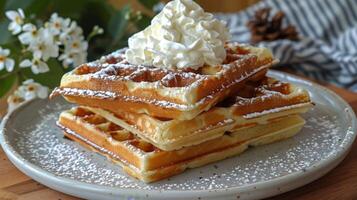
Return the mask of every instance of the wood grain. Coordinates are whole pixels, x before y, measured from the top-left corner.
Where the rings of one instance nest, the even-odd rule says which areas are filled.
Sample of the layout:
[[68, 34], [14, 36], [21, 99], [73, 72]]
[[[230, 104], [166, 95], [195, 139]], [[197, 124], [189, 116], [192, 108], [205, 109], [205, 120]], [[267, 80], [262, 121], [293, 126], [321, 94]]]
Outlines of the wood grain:
[[[286, 200], [313, 200], [317, 199], [332, 200], [336, 199], [345, 200], [350, 200], [357, 199], [357, 141], [355, 141], [350, 153], [340, 165], [323, 177], [303, 187], [269, 199]], [[77, 198], [55, 191], [44, 186], [31, 179], [15, 168], [7, 158], [0, 147], [0, 200], [12, 200], [19, 199], [34, 200], [51, 199], [72, 200]], [[334, 91], [347, 101], [353, 108], [356, 113], [357, 111], [357, 93], [353, 93], [343, 89], [330, 85], [326, 85], [326, 87]]]

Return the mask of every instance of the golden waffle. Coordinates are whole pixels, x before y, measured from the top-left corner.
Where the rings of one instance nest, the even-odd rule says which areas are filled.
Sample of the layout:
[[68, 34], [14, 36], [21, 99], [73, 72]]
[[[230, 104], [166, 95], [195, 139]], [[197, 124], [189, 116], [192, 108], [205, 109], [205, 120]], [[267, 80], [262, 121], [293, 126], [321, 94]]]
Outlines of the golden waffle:
[[159, 180], [180, 173], [186, 169], [200, 166], [236, 155], [244, 151], [250, 146], [255, 146], [273, 142], [293, 136], [301, 129], [305, 122], [301, 117], [294, 115], [242, 130], [238, 130], [234, 132], [228, 132], [219, 138], [205, 142], [201, 144], [173, 151], [164, 151], [157, 148], [111, 122], [101, 116], [82, 108], [76, 108], [63, 113], [60, 118], [58, 124], [64, 131], [66, 136], [76, 141], [85, 146], [105, 155], [112, 160], [122, 166], [127, 173], [146, 182], [150, 182]]
[[55, 89], [51, 96], [61, 94], [69, 101], [77, 104], [103, 108], [113, 112], [117, 112], [122, 110], [128, 112], [145, 113], [151, 116], [172, 119], [188, 120], [192, 119], [202, 112], [208, 110], [217, 103], [238, 90], [246, 80], [258, 80], [265, 75], [267, 70], [275, 61], [271, 53], [268, 49], [240, 45], [236, 43], [231, 43], [226, 45], [227, 57], [225, 61], [222, 65], [214, 66], [203, 66], [198, 71], [188, 70], [184, 71], [180, 70], [172, 70], [157, 68], [146, 66], [138, 66], [129, 64], [124, 57], [124, 50], [121, 50], [104, 57], [97, 61], [79, 66], [74, 70], [64, 75], [59, 88]]
[[221, 136], [226, 131], [230, 131], [265, 123], [270, 120], [294, 114], [305, 113], [312, 105], [308, 93], [304, 90], [292, 84], [281, 82], [272, 78], [267, 77], [258, 82], [247, 82], [245, 86], [233, 97], [227, 99], [208, 111], [203, 113], [191, 120], [168, 120], [157, 118], [143, 114], [139, 114], [124, 112], [120, 112], [112, 113], [103, 109], [87, 107], [87, 109], [104, 117], [137, 135], [148, 142], [162, 149], [167, 151], [179, 149], [185, 146], [189, 146], [201, 143]]

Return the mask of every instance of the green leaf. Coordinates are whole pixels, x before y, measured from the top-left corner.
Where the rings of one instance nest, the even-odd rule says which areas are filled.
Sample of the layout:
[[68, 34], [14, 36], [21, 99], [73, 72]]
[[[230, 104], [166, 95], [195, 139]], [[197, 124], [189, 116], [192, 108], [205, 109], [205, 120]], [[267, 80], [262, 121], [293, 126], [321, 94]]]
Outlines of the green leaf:
[[32, 3], [28, 5], [26, 9], [25, 10], [26, 14], [36, 14], [36, 16], [40, 16], [39, 15], [44, 13], [48, 10], [45, 9], [48, 8], [50, 3], [51, 3], [51, 0], [32, 0]]
[[[92, 30], [95, 25], [97, 25], [105, 29], [107, 29], [107, 24], [111, 17], [115, 12], [114, 8], [107, 3], [107, 1], [90, 1], [85, 5], [85, 9], [82, 12], [80, 17], [78, 20], [79, 25], [83, 28], [85, 34], [89, 34]], [[95, 12], [92, 11], [95, 10]]]
[[6, 0], [0, 0], [0, 13], [1, 13], [0, 18], [1, 20], [4, 16], [4, 10], [6, 2]]
[[142, 18], [136, 22], [136, 25], [139, 30], [142, 30], [149, 26], [151, 22], [152, 18], [150, 16], [146, 15], [142, 15]]
[[85, 5], [89, 2], [91, 1], [87, 0], [52, 0], [53, 6], [53, 10], [50, 12], [57, 12], [62, 16], [69, 17], [72, 19], [77, 20], [80, 18], [81, 14], [85, 8]]
[[[91, 13], [92, 17], [93, 16], [103, 15], [112, 14], [110, 13], [103, 13], [103, 9], [106, 12], [112, 12], [108, 10], [110, 9], [114, 9], [106, 2], [108, 1], [98, 0], [49, 0], [52, 4], [51, 12], [56, 12], [61, 16], [69, 17], [74, 20], [79, 20], [87, 13]], [[85, 19], [87, 24], [88, 23], [93, 23], [90, 21]]]
[[128, 21], [126, 18], [126, 16], [130, 13], [131, 9], [129, 5], [126, 5], [120, 10], [115, 13], [111, 18], [108, 25], [108, 30], [111, 35], [113, 38], [114, 44], [118, 42], [123, 36], [127, 29]]
[[[12, 87], [16, 81], [16, 75], [14, 74], [7, 77], [8, 78], [0, 79], [0, 98], [4, 96]], [[0, 73], [0, 74], [4, 74], [5, 73]]]
[[138, 0], [139, 2], [147, 8], [151, 10], [152, 10], [155, 5], [161, 2], [159, 1], [161, 0]]
[[5, 10], [17, 10], [19, 8], [25, 9], [30, 5], [32, 4], [34, 0], [7, 0], [5, 7]]
[[39, 15], [46, 12], [47, 11], [46, 9], [51, 1], [52, 0], [7, 0], [6, 4], [5, 5], [5, 10], [17, 10], [18, 8], [22, 8], [25, 12], [25, 16], [27, 17], [33, 14]]
[[50, 71], [46, 73], [38, 74], [37, 75], [33, 74], [29, 68], [25, 70], [24, 71], [25, 76], [30, 79], [32, 79], [37, 82], [50, 88], [53, 88], [59, 85], [60, 83], [61, 78], [65, 72], [62, 67], [60, 63], [56, 60], [55, 59], [51, 59], [47, 62], [50, 69]]
[[2, 30], [0, 36], [0, 45], [2, 45], [8, 42], [9, 42], [10, 39], [12, 35], [11, 34], [8, 30], [8, 21], [1, 21], [0, 24], [0, 30]]

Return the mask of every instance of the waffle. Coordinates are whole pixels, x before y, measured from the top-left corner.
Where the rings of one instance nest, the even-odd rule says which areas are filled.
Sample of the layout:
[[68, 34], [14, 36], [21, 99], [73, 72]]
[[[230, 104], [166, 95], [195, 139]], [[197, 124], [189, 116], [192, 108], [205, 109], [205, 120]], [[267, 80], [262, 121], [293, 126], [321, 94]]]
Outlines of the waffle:
[[61, 81], [60, 87], [55, 89], [51, 96], [62, 95], [70, 102], [93, 107], [99, 107], [115, 112], [121, 111], [139, 113], [143, 113], [160, 118], [186, 120], [192, 119], [204, 111], [208, 110], [226, 97], [237, 91], [248, 80], [258, 80], [265, 76], [267, 70], [272, 64], [276, 62], [268, 49], [230, 43], [226, 45], [227, 57], [222, 65], [214, 66], [204, 66], [195, 71], [190, 69], [185, 71], [179, 70], [172, 70], [157, 68], [146, 66], [137, 66], [129, 64], [125, 58], [124, 53], [125, 50], [120, 50], [91, 63], [81, 65], [74, 70], [64, 75]]
[[64, 131], [65, 135], [69, 138], [76, 141], [86, 147], [105, 155], [114, 162], [122, 166], [125, 172], [145, 182], [152, 182], [166, 178], [182, 172], [186, 169], [200, 166], [236, 155], [244, 151], [250, 146], [256, 146], [278, 141], [293, 136], [301, 129], [305, 122], [302, 118], [297, 115], [282, 118], [252, 127], [231, 132], [227, 132], [219, 138], [202, 143], [201, 144], [173, 151], [164, 151], [143, 140], [126, 130], [107, 120], [103, 117], [88, 110], [83, 108], [75, 108], [61, 114], [58, 124]]
[[221, 136], [226, 131], [233, 131], [238, 129], [265, 123], [270, 120], [294, 114], [305, 113], [312, 105], [308, 92], [292, 84], [281, 82], [272, 78], [267, 77], [258, 82], [247, 82], [245, 86], [233, 97], [227, 99], [208, 111], [203, 113], [191, 120], [168, 120], [157, 118], [143, 114], [139, 114], [124, 112], [119, 112], [113, 113], [103, 109], [87, 107], [90, 111], [98, 114], [110, 120], [116, 124], [128, 130], [142, 138], [148, 142], [164, 150], [168, 151], [182, 148], [183, 147], [198, 144]]

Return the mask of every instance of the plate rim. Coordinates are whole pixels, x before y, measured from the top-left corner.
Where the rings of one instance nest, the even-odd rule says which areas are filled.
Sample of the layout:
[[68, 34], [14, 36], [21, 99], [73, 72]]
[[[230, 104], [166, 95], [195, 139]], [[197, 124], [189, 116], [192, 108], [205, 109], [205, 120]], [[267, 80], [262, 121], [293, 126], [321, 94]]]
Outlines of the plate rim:
[[[226, 189], [202, 190], [171, 190], [167, 191], [140, 189], [130, 189], [100, 185], [96, 185], [68, 178], [58, 176], [30, 162], [24, 158], [7, 142], [5, 134], [6, 131], [5, 126], [15, 115], [28, 105], [37, 100], [26, 101], [4, 117], [0, 125], [0, 143], [5, 153], [13, 164], [21, 171], [28, 176], [41, 183], [62, 192], [77, 196], [75, 193], [71, 193], [61, 188], [65, 188], [69, 186], [74, 190], [79, 190], [94, 193], [99, 193], [103, 195], [118, 196], [134, 196], [145, 197], [146, 194], [151, 198], [165, 198], [174, 196], [184, 198], [189, 197], [193, 197], [198, 195], [202, 197], [215, 197], [238, 194], [248, 193], [254, 191], [263, 191], [270, 187], [280, 185], [286, 182], [290, 182], [310, 176], [308, 175], [320, 170], [325, 172], [322, 172], [316, 177], [308, 179], [304, 183], [296, 184], [292, 187], [285, 190], [281, 190], [271, 194], [271, 196], [285, 192], [305, 185], [319, 178], [337, 166], [343, 160], [350, 150], [353, 143], [356, 138], [357, 132], [357, 121], [356, 116], [351, 106], [341, 97], [331, 90], [320, 85], [294, 75], [270, 69], [268, 74], [278, 78], [282, 78], [286, 80], [292, 80], [303, 86], [307, 85], [319, 90], [323, 90], [344, 106], [348, 114], [347, 119], [349, 119], [348, 124], [351, 125], [350, 135], [343, 138], [341, 142], [344, 145], [337, 149], [333, 155], [329, 155], [323, 160], [321, 160], [307, 168], [305, 172], [301, 171], [297, 171], [289, 174], [272, 179], [255, 183], [244, 185], [231, 187]], [[46, 179], [60, 186], [60, 188], [45, 183], [41, 179]]]

